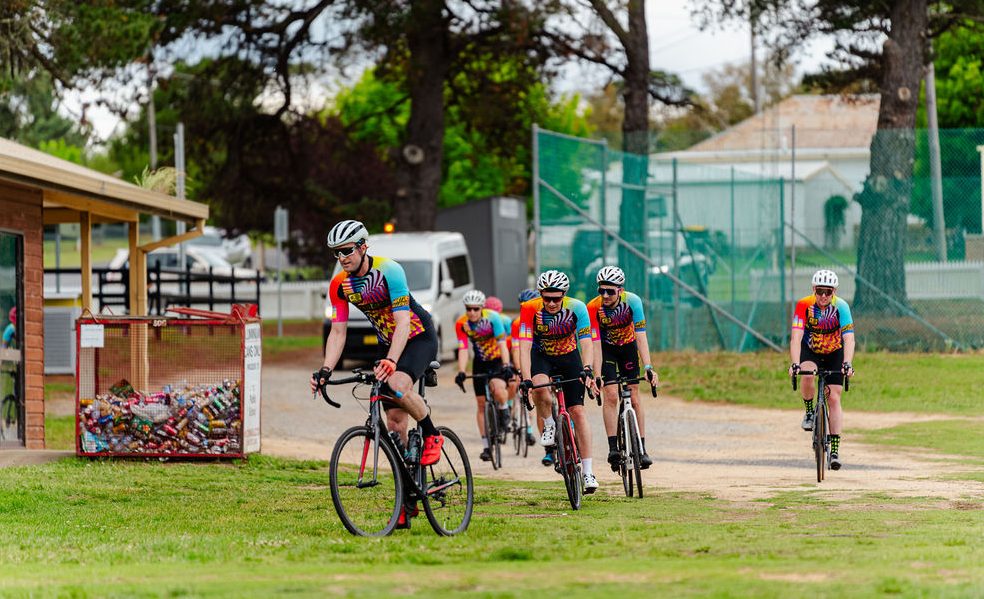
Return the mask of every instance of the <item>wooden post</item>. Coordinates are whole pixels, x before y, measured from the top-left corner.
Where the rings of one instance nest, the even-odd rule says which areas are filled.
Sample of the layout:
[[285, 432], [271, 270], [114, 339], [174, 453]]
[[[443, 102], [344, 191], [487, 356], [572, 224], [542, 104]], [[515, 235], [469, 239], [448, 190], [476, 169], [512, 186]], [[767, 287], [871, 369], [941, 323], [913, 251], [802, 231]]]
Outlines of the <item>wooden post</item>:
[[91, 252], [91, 214], [86, 211], [80, 212], [81, 270], [81, 306], [83, 310], [92, 310], [92, 275]]
[[[129, 235], [130, 317], [146, 316], [146, 261], [144, 252], [139, 248], [139, 222], [131, 222], [129, 226]], [[134, 389], [143, 392], [150, 392], [147, 387], [149, 368], [147, 347], [148, 341], [146, 323], [136, 323], [130, 325], [131, 362], [130, 366], [131, 378], [130, 382]]]

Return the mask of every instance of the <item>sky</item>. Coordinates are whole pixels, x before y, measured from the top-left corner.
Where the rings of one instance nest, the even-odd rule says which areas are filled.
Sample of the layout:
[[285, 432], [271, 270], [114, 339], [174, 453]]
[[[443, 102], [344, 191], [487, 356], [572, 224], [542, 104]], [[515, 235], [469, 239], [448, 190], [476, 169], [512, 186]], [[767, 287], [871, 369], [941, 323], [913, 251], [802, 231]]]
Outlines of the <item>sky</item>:
[[[700, 31], [690, 14], [691, 6], [694, 0], [648, 0], [647, 5], [647, 24], [650, 35], [651, 68], [678, 74], [687, 86], [700, 92], [706, 90], [702, 78], [705, 73], [716, 70], [729, 63], [742, 64], [750, 60], [750, 43], [748, 26], [740, 27], [734, 24], [708, 31]], [[72, 117], [79, 117], [83, 102], [90, 102], [85, 114], [100, 138], [105, 139], [122, 127], [119, 118], [106, 109], [91, 105], [97, 94], [95, 90], [71, 94], [67, 99], [65, 109]], [[607, 74], [588, 66], [571, 65], [565, 68], [556, 86], [557, 92], [587, 94], [595, 91], [607, 81]], [[817, 70], [825, 61], [825, 53], [833, 45], [831, 40], [823, 39], [807, 44], [796, 57], [798, 74]], [[170, 143], [169, 139], [159, 139], [159, 143]], [[760, 49], [759, 61], [764, 54]], [[318, 90], [323, 97], [324, 90]]]

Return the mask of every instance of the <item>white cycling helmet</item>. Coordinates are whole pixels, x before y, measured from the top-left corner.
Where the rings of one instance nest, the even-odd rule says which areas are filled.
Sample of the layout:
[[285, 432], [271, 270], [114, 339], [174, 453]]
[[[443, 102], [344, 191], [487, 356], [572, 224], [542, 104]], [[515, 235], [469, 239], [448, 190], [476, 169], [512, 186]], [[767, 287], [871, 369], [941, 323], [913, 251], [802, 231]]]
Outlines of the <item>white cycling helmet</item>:
[[619, 267], [613, 266], [605, 266], [598, 271], [597, 278], [597, 283], [606, 283], [620, 287], [624, 285], [625, 279], [625, 274]]
[[830, 270], [822, 269], [815, 272], [812, 278], [812, 286], [817, 287], [815, 286], [837, 288], [839, 283], [836, 273]]
[[474, 306], [483, 307], [486, 300], [485, 294], [479, 290], [471, 290], [466, 292], [462, 299], [464, 306]]
[[329, 232], [327, 238], [327, 245], [332, 248], [351, 243], [365, 242], [368, 238], [368, 232], [364, 225], [360, 222], [355, 220], [344, 220], [333, 226]]
[[550, 289], [560, 290], [566, 293], [569, 290], [570, 284], [568, 276], [562, 272], [555, 270], [548, 270], [539, 275], [537, 282], [537, 287], [538, 291], [542, 291]]

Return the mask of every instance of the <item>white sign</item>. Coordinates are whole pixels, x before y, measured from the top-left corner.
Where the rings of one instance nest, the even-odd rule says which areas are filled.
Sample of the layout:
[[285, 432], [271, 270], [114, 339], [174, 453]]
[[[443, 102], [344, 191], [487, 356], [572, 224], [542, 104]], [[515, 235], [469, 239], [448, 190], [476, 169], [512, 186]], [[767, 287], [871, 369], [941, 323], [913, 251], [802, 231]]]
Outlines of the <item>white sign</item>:
[[104, 325], [81, 325], [80, 342], [80, 348], [104, 348]]
[[259, 452], [260, 448], [260, 391], [262, 356], [261, 329], [260, 323], [250, 323], [245, 326], [244, 359], [244, 376], [242, 393], [244, 416], [243, 424], [244, 436], [243, 453]]
[[289, 233], [289, 221], [288, 210], [281, 207], [282, 206], [277, 206], [275, 210], [275, 242], [280, 243], [288, 241]]
[[499, 214], [501, 218], [518, 219], [520, 215], [520, 210], [519, 210], [521, 202], [511, 198], [501, 198], [498, 203], [499, 205]]

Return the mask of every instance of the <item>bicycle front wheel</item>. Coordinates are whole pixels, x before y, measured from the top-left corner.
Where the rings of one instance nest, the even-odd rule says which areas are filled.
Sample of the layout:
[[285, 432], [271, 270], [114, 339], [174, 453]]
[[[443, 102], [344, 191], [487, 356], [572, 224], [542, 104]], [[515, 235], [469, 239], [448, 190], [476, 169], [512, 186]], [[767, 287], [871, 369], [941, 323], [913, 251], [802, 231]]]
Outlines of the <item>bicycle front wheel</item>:
[[625, 421], [624, 412], [619, 417], [617, 426], [616, 447], [620, 458], [619, 473], [623, 483], [623, 488], [627, 497], [632, 497], [634, 492], [632, 478], [629, 465], [631, 444], [628, 439]]
[[484, 412], [486, 439], [491, 457], [491, 463], [495, 471], [501, 466], [501, 448], [498, 443], [499, 431], [498, 433], [497, 411], [492, 402], [487, 399], [485, 403], [485, 410]]
[[521, 405], [520, 408], [519, 429], [518, 433], [519, 443], [519, 449], [517, 453], [524, 458], [528, 457], [529, 445], [527, 439], [529, 424], [529, 414], [525, 407]]
[[827, 426], [825, 410], [824, 411], [821, 405], [815, 414], [813, 442], [816, 466], [817, 483], [824, 481], [826, 463], [826, 440], [827, 434], [826, 430]]
[[581, 465], [577, 450], [570, 416], [566, 414], [561, 419], [559, 425], [561, 429], [561, 444], [558, 448], [558, 455], [561, 456], [562, 464], [561, 470], [568, 496], [572, 509], [576, 510], [580, 509], [583, 490], [583, 484], [581, 472]]
[[384, 441], [377, 442], [366, 427], [353, 427], [344, 432], [335, 444], [329, 469], [331, 497], [336, 511], [345, 528], [353, 535], [371, 537], [385, 536], [391, 533], [396, 525], [403, 496], [403, 481], [399, 473], [398, 460], [392, 447]]
[[637, 497], [642, 498], [643, 494], [641, 475], [641, 457], [642, 455], [641, 442], [638, 432], [636, 417], [634, 412], [629, 412], [626, 419], [628, 424], [627, 425], [628, 445], [627, 449], [630, 453], [631, 471], [627, 472], [627, 476], [630, 480], [629, 485], [630, 491], [629, 496], [632, 496], [631, 490], [633, 477], [635, 482]]
[[445, 536], [451, 536], [465, 531], [469, 524], [473, 509], [474, 495], [474, 487], [471, 468], [463, 444], [455, 433], [446, 427], [438, 427], [445, 440], [440, 461], [433, 465], [425, 467], [423, 504], [428, 520], [436, 533]]

